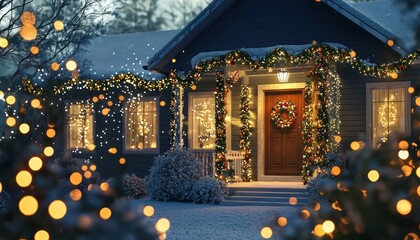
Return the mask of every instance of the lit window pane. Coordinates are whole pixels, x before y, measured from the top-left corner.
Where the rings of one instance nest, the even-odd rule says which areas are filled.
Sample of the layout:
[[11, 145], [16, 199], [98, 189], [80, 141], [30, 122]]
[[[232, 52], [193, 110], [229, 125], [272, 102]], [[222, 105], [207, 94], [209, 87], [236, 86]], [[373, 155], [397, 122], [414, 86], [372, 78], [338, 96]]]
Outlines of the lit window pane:
[[215, 140], [215, 102], [214, 97], [193, 97], [191, 102], [192, 116], [192, 129], [193, 127], [192, 136], [192, 145], [191, 143], [193, 149], [213, 149]]
[[404, 88], [400, 88], [398, 89], [376, 89], [372, 90], [372, 114], [373, 118], [372, 121], [372, 131], [373, 143], [375, 147], [377, 147], [384, 143], [388, 141], [390, 134], [399, 133], [403, 133], [405, 129], [406, 119], [405, 101], [405, 97], [406, 92]]
[[76, 149], [87, 148], [89, 144], [94, 144], [93, 135], [93, 106], [90, 104], [76, 103], [72, 103], [67, 106], [67, 122], [67, 149]]
[[125, 146], [126, 150], [132, 150], [157, 149], [157, 101], [130, 100], [126, 105], [125, 118], [126, 125], [125, 132]]

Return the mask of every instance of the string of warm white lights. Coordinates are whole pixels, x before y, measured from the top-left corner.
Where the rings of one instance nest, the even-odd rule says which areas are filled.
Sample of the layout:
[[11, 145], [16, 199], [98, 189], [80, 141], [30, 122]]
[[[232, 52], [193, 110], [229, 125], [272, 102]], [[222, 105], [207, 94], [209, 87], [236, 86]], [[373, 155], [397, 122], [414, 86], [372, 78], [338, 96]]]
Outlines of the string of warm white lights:
[[248, 182], [252, 180], [251, 157], [251, 138], [252, 132], [251, 134], [250, 117], [251, 119], [250, 105], [251, 101], [250, 96], [250, 88], [246, 85], [241, 85], [240, 104], [240, 135], [239, 133], [240, 141], [240, 149], [244, 155], [244, 159], [242, 161], [241, 177], [244, 182]]
[[215, 152], [215, 177], [220, 180], [226, 180], [233, 176], [228, 176], [227, 169], [227, 164], [226, 155], [227, 151], [226, 146], [226, 122], [225, 120], [227, 112], [226, 109], [226, 92], [224, 78], [224, 72], [216, 72], [216, 80], [215, 101], [215, 117], [216, 115], [215, 123], [216, 127]]
[[302, 174], [305, 185], [310, 179], [313, 173], [312, 167], [313, 163], [314, 151], [313, 131], [314, 121], [313, 96], [313, 91], [312, 82], [308, 82], [305, 86], [304, 91], [304, 100], [305, 104], [302, 119], [303, 119], [302, 124], [303, 149]]

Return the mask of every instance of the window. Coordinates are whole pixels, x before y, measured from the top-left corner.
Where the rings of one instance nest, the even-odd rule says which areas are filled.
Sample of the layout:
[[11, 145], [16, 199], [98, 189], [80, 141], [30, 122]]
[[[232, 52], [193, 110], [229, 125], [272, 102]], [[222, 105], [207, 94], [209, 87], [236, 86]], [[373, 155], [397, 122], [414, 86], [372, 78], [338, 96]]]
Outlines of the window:
[[139, 100], [133, 99], [127, 102], [125, 112], [125, 150], [132, 151], [136, 151], [157, 150], [157, 135], [158, 131], [157, 110], [157, 100]]
[[407, 90], [409, 83], [403, 83], [391, 83], [369, 84], [368, 87], [368, 94], [370, 94], [368, 101], [369, 104], [368, 109], [370, 113], [368, 114], [370, 138], [373, 147], [378, 147], [382, 144], [388, 141], [390, 134], [401, 134], [408, 133], [410, 126], [409, 107], [410, 99]]
[[189, 101], [189, 110], [190, 108], [189, 117], [190, 115], [189, 122], [190, 127], [189, 130], [190, 148], [195, 149], [214, 149], [215, 145], [215, 100], [213, 94], [191, 94]]
[[94, 144], [93, 133], [93, 126], [94, 122], [93, 117], [93, 107], [91, 104], [79, 103], [69, 103], [66, 108], [67, 116], [66, 126], [67, 132], [67, 149], [80, 149], [87, 148], [90, 144]]

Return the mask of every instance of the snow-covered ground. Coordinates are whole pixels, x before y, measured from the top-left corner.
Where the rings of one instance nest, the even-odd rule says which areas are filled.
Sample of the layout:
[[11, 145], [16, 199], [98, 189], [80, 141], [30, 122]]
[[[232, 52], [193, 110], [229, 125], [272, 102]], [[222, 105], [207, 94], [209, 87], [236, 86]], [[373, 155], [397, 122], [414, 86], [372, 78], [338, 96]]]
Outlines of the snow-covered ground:
[[149, 205], [153, 206], [155, 210], [155, 214], [151, 217], [155, 223], [159, 218], [169, 218], [171, 225], [167, 235], [167, 239], [171, 240], [175, 239], [182, 240], [233, 239], [243, 240], [250, 239], [262, 239], [260, 232], [263, 227], [269, 226], [276, 232], [271, 239], [275, 239], [278, 230], [282, 231], [287, 230], [287, 225], [285, 229], [281, 229], [276, 224], [278, 217], [283, 216], [288, 219], [288, 226], [297, 221], [301, 221], [299, 215], [300, 207], [244, 207], [226, 206], [171, 202], [163, 202], [147, 200], [139, 200], [140, 205]]

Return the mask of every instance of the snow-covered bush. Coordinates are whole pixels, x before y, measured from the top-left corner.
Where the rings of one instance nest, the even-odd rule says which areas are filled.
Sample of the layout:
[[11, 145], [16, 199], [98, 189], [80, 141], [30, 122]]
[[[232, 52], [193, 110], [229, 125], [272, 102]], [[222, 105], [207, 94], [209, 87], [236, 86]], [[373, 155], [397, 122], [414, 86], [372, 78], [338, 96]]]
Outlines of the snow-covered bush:
[[224, 198], [227, 193], [227, 191], [226, 184], [211, 177], [204, 177], [196, 182], [193, 187], [192, 189], [192, 193], [191, 194], [193, 202], [198, 203], [202, 203], [211, 204], [220, 203]]
[[124, 192], [128, 198], [133, 199], [139, 199], [144, 197], [147, 195], [146, 186], [147, 183], [146, 180], [138, 177], [134, 174], [126, 174], [123, 179], [124, 187]]
[[312, 203], [319, 202], [327, 202], [327, 198], [325, 194], [322, 190], [326, 184], [334, 182], [331, 175], [325, 172], [321, 172], [315, 177], [310, 179], [310, 180], [307, 185], [307, 192], [309, 200], [309, 202], [314, 202]]
[[148, 190], [153, 200], [170, 201], [191, 201], [191, 190], [196, 181], [200, 179], [202, 171], [202, 166], [201, 162], [194, 154], [187, 150], [179, 148], [180, 149], [169, 150], [163, 155], [156, 157], [154, 163], [147, 178], [148, 182]]
[[3, 190], [0, 194], [0, 217], [6, 214], [9, 209], [10, 209], [11, 199], [10, 195], [5, 191]]

